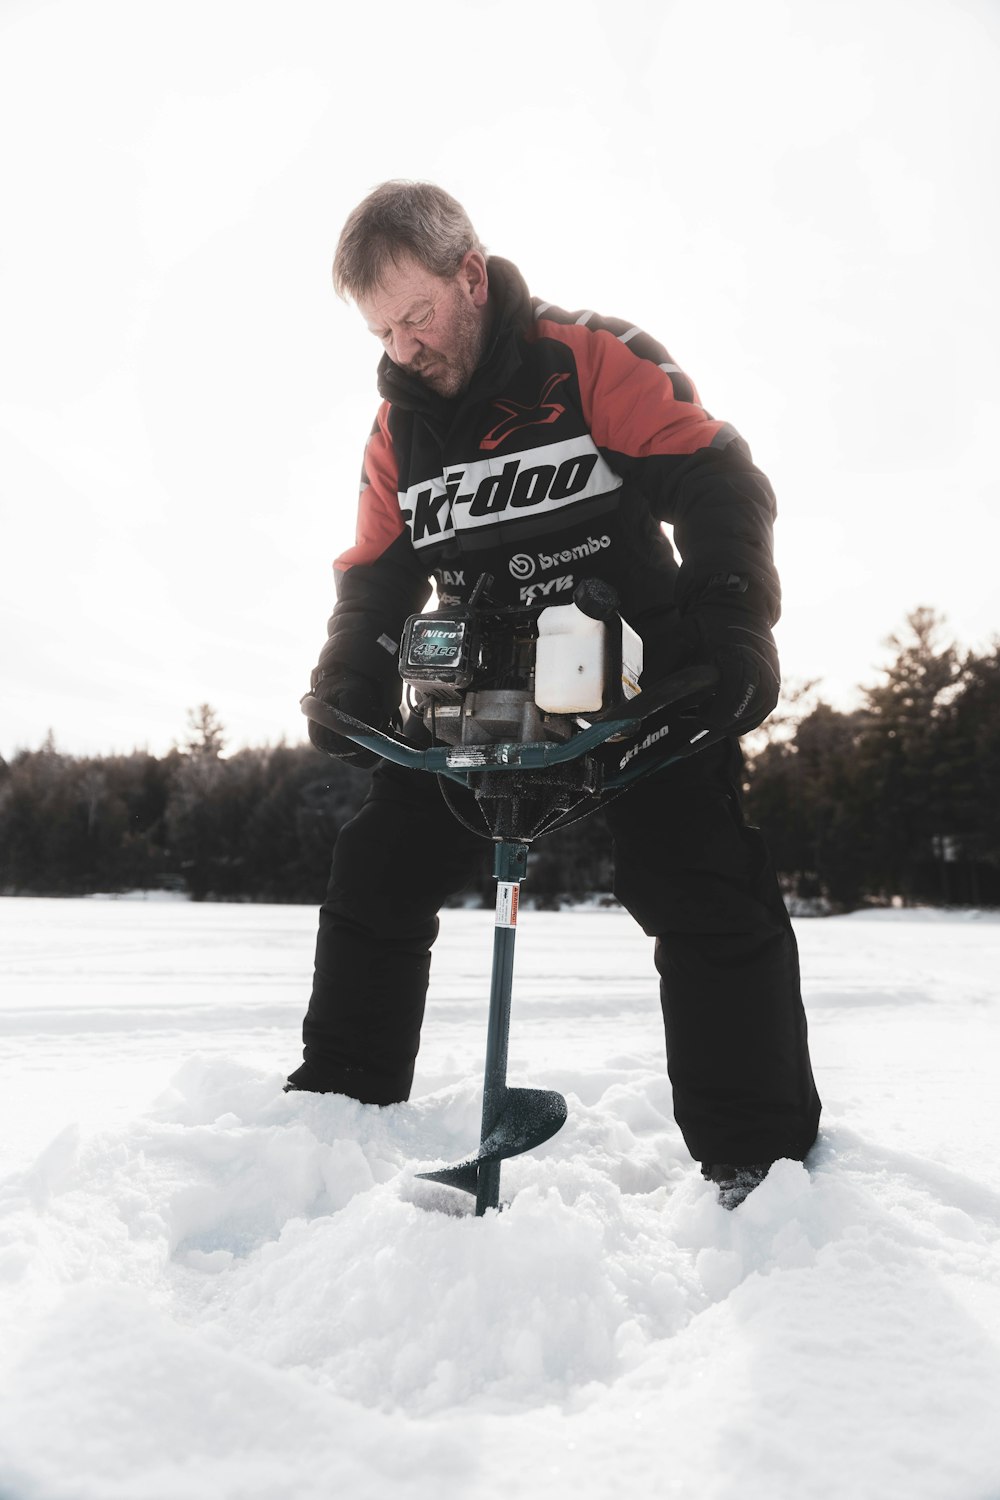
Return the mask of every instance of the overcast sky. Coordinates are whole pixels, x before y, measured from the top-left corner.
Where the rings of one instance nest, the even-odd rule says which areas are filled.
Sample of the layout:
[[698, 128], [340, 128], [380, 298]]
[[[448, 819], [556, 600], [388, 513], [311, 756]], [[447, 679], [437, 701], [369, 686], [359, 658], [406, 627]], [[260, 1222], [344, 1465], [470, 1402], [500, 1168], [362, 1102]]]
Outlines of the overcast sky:
[[324, 0], [0, 0], [0, 754], [39, 744], [50, 726], [65, 751], [167, 750], [194, 704], [213, 703], [234, 747], [303, 737], [299, 706], [333, 600], [331, 558], [352, 541], [360, 456], [375, 409], [376, 342], [329, 288], [330, 256], [345, 215], [376, 181], [401, 176], [435, 179], [463, 200], [490, 249], [518, 261], [534, 293], [569, 308], [588, 307], [646, 325], [695, 379], [706, 407], [741, 430], [779, 493], [778, 555], [787, 601], [778, 634], [787, 676], [822, 679], [825, 696], [844, 707], [885, 657], [881, 642], [921, 603], [939, 608], [962, 644], [984, 647], [1000, 626], [1000, 501], [997, 472], [1000, 221], [1000, 7], [992, 0], [685, 0], [444, 2], [392, 0], [356, 11]]

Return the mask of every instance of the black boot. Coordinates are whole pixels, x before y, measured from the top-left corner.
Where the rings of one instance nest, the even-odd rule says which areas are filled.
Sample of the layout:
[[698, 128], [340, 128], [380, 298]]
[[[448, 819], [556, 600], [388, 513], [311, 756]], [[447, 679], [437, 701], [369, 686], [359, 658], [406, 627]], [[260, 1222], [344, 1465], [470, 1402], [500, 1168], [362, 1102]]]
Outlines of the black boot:
[[283, 1092], [296, 1091], [304, 1091], [320, 1093], [334, 1092], [333, 1087], [325, 1083], [308, 1063], [303, 1063], [300, 1067], [290, 1074], [283, 1088]]
[[735, 1209], [766, 1178], [772, 1162], [742, 1165], [724, 1164], [702, 1164], [701, 1170], [704, 1177], [718, 1186], [720, 1205], [729, 1210]]

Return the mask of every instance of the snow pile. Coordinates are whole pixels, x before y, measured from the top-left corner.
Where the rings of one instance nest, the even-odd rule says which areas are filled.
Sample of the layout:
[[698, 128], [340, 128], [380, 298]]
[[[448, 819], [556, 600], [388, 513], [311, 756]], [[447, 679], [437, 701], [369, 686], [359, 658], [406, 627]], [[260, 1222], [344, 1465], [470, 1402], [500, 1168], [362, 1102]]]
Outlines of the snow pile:
[[[1000, 1373], [1000, 1183], [982, 1162], [971, 1175], [954, 1124], [949, 1067], [957, 1049], [969, 1058], [962, 1083], [983, 1136], [992, 1108], [998, 1007], [991, 991], [1000, 924], [847, 919], [799, 927], [815, 989], [814, 1050], [828, 1117], [810, 1168], [784, 1161], [736, 1213], [723, 1212], [689, 1160], [674, 1126], [661, 1058], [627, 1048], [630, 1013], [651, 1006], [647, 945], [632, 947], [626, 918], [531, 914], [537, 980], [593, 935], [620, 978], [569, 1037], [558, 1008], [520, 1027], [551, 1055], [513, 1080], [560, 1088], [569, 1100], [569, 1123], [546, 1147], [503, 1168], [504, 1212], [474, 1219], [471, 1198], [415, 1178], [421, 1165], [460, 1158], [478, 1138], [479, 1084], [462, 1070], [479, 1032], [459, 1018], [466, 935], [483, 936], [482, 913], [457, 913], [446, 924], [435, 1027], [452, 1014], [450, 1035], [432, 1044], [422, 1092], [408, 1105], [377, 1111], [340, 1098], [281, 1094], [278, 1068], [221, 1054], [219, 994], [205, 995], [204, 1023], [165, 1043], [156, 1010], [137, 1006], [134, 1027], [154, 1017], [148, 1043], [192, 1051], [147, 1108], [92, 1132], [70, 1125], [0, 1183], [0, 1493], [4, 1500], [272, 1500], [276, 1497], [605, 1497], [616, 1493], [721, 1499], [899, 1497], [984, 1500], [1000, 1493], [1000, 1467], [992, 1434]], [[234, 908], [214, 918], [203, 962], [223, 986], [222, 944], [267, 925], [259, 909]], [[912, 1115], [945, 1149], [924, 1153], [891, 1142], [893, 1116]], [[33, 1056], [38, 1071], [71, 1039], [50, 1018]], [[126, 1067], [136, 1034], [93, 1043]], [[901, 1041], [897, 1071], [885, 1065], [885, 1026]], [[287, 1059], [292, 1025], [270, 1037], [268, 1050]], [[913, 1042], [938, 1029], [935, 1055], [919, 1057]], [[967, 982], [948, 984], [962, 954]]]

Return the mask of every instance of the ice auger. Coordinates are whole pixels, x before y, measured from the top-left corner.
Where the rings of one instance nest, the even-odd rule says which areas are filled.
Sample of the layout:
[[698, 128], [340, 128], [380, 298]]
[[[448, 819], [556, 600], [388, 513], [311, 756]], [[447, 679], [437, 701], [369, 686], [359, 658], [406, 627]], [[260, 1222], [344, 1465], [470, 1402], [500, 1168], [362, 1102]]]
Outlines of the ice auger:
[[567, 1119], [567, 1101], [556, 1091], [508, 1086], [506, 1079], [514, 953], [520, 885], [526, 874], [529, 847], [536, 838], [596, 809], [635, 780], [658, 770], [720, 738], [700, 725], [692, 708], [717, 685], [713, 667], [691, 667], [640, 691], [642, 641], [621, 617], [614, 589], [597, 579], [582, 580], [569, 603], [531, 608], [494, 605], [488, 594], [493, 580], [483, 574], [467, 605], [409, 617], [398, 656], [411, 716], [405, 733], [382, 732], [307, 693], [301, 705], [306, 716], [397, 764], [427, 772], [472, 789], [495, 846], [496, 907], [480, 1144], [477, 1151], [461, 1162], [416, 1174], [475, 1195], [477, 1216], [499, 1206], [501, 1163], [550, 1139]]

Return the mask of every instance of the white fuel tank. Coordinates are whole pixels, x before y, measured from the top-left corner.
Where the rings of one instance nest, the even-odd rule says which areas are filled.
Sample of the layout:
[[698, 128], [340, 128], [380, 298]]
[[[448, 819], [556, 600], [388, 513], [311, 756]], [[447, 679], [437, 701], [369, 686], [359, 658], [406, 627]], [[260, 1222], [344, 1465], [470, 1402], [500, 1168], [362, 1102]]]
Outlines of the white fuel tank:
[[642, 669], [642, 641], [635, 631], [615, 613], [606, 619], [592, 617], [574, 604], [548, 606], [539, 613], [536, 649], [534, 697], [536, 705], [545, 713], [588, 714], [610, 709], [638, 693], [638, 682]]

